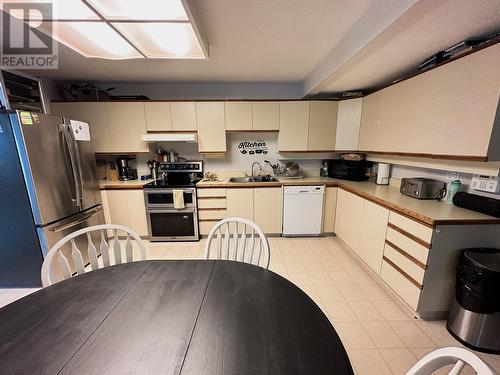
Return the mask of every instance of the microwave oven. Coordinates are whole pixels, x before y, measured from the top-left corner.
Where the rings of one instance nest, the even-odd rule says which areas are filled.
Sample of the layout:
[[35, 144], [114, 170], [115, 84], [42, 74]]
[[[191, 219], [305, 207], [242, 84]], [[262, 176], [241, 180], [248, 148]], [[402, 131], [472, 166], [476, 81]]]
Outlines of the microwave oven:
[[322, 176], [354, 181], [363, 181], [368, 179], [369, 177], [367, 173], [371, 164], [372, 163], [364, 160], [360, 161], [354, 161], [338, 159], [331, 159], [327, 160], [323, 160], [322, 165]]

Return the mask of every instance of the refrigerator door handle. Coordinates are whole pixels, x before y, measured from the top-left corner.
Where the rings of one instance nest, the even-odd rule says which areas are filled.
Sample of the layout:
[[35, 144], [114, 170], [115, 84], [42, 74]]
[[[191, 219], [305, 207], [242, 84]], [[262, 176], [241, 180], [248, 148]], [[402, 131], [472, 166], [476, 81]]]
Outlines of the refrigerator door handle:
[[81, 207], [81, 192], [80, 188], [81, 188], [80, 182], [77, 175], [77, 165], [74, 156], [74, 143], [71, 139], [68, 132], [68, 125], [62, 123], [60, 126], [61, 133], [62, 132], [65, 143], [68, 150], [69, 157], [72, 171], [73, 181], [75, 189], [75, 198], [71, 199], [76, 207]]
[[55, 232], [59, 232], [64, 231], [70, 228], [78, 225], [97, 215], [102, 211], [102, 207], [99, 207], [94, 209], [88, 214], [87, 214], [81, 218], [78, 219], [69, 223], [64, 224], [54, 228], [51, 228], [51, 231]]
[[73, 132], [73, 129], [71, 124], [67, 125], [67, 130], [69, 134], [72, 141], [74, 147], [74, 151], [75, 159], [77, 167], [77, 175], [79, 179], [80, 185], [79, 183], [80, 189], [80, 207], [84, 207], [84, 200], [83, 196], [84, 188], [82, 165], [78, 143]]

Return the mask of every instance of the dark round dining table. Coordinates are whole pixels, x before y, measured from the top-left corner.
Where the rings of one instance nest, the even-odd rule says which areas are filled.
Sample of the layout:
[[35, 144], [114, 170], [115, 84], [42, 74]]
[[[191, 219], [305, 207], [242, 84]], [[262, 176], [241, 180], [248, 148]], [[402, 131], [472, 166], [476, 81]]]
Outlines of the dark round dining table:
[[0, 372], [7, 374], [284, 374], [352, 375], [353, 371], [344, 347], [330, 322], [317, 305], [301, 290], [289, 281], [273, 272], [252, 265], [229, 261], [195, 260], [165, 261], [132, 262], [96, 270], [61, 282], [40, 290], [0, 309]]

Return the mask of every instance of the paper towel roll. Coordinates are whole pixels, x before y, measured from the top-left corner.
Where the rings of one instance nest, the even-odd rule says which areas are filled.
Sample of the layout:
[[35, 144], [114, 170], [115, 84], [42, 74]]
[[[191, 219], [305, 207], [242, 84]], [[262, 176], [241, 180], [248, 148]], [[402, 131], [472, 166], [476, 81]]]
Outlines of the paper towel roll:
[[380, 185], [388, 185], [389, 183], [390, 168], [390, 164], [384, 163], [379, 163], [378, 166], [377, 176], [376, 183]]

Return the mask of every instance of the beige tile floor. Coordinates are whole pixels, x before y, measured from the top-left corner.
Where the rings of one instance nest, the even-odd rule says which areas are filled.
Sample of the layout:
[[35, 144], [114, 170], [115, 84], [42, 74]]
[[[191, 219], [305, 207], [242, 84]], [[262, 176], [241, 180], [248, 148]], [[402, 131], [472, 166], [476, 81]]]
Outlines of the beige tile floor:
[[[416, 319], [404, 305], [372, 272], [334, 237], [323, 237], [319, 238], [270, 238], [271, 258], [270, 269], [295, 283], [309, 295], [322, 309], [332, 323], [344, 344], [357, 375], [402, 375], [419, 358], [437, 348], [445, 346], [462, 346], [446, 332], [444, 321], [425, 321]], [[149, 259], [185, 259], [202, 258], [205, 239], [197, 243], [147, 243]], [[0, 306], [23, 296], [32, 290], [0, 290]], [[493, 368], [500, 373], [500, 356], [476, 353]], [[463, 374], [472, 374], [471, 369], [466, 369]], [[448, 373], [440, 370], [439, 374]]]

